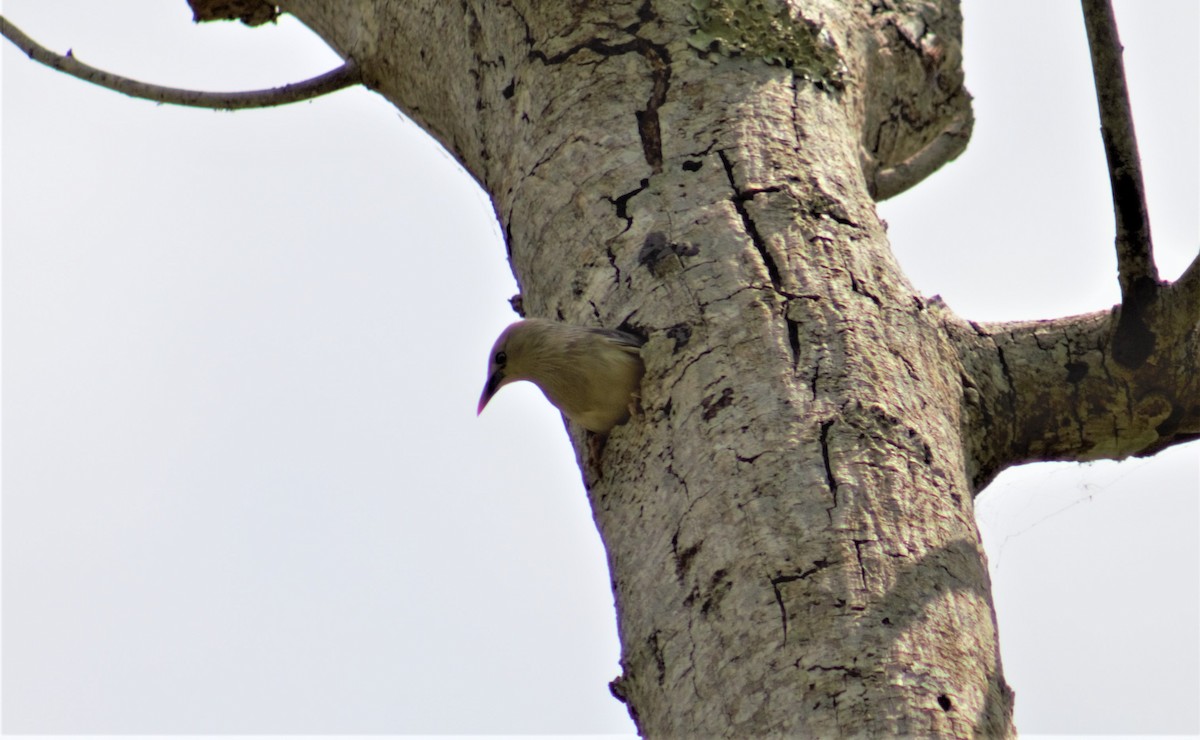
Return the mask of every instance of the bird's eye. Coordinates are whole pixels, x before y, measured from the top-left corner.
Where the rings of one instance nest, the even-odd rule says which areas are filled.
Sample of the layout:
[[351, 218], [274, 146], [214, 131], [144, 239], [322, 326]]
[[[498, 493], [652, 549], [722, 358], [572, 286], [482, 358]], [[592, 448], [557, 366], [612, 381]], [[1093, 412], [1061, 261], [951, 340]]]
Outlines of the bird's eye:
[[496, 353], [494, 357], [494, 364], [501, 366], [505, 365], [507, 360], [507, 356], [505, 351], [501, 350]]

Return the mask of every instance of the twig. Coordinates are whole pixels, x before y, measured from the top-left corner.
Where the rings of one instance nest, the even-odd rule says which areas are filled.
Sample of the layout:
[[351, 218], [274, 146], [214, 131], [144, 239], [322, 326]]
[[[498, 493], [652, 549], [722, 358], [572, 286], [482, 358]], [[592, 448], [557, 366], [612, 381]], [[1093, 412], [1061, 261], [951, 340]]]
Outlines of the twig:
[[1142, 174], [1122, 58], [1122, 49], [1110, 0], [1081, 0], [1089, 43], [1104, 144], [1108, 163], [1116, 224], [1116, 245], [1118, 269], [1123, 301], [1126, 305], [1143, 299], [1156, 292], [1158, 273], [1153, 257], [1151, 235]]
[[43, 47], [2, 16], [0, 16], [0, 34], [7, 38], [35, 61], [75, 77], [130, 96], [162, 103], [221, 110], [228, 110], [270, 107], [311, 99], [362, 82], [357, 63], [352, 58], [336, 69], [304, 81], [270, 89], [235, 92], [217, 92], [186, 90], [155, 85], [119, 76], [87, 65], [77, 60], [70, 51], [65, 55], [60, 55]]

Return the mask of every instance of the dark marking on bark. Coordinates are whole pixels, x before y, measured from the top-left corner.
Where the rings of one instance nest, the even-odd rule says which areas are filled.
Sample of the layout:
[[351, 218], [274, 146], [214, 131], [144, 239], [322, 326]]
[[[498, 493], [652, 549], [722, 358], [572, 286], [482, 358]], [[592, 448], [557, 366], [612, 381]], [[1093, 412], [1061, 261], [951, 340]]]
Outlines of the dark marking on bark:
[[[860, 678], [862, 675], [861, 669], [854, 666], [846, 666], [836, 665], [830, 666], [814, 665], [809, 667], [809, 670], [828, 672], [838, 672], [846, 674], [849, 677]], [[836, 703], [836, 696], [840, 696], [845, 691], [840, 691], [833, 695]]]
[[509, 81], [511, 82], [502, 90], [502, 96], [506, 99], [512, 99], [515, 93], [515, 77]]
[[822, 204], [823, 208], [809, 210], [814, 217], [826, 217], [840, 225], [847, 226], [857, 229], [863, 228], [852, 219], [841, 203], [832, 199], [830, 199]]
[[638, 262], [654, 273], [658, 264], [669, 252], [668, 240], [664, 233], [657, 231], [648, 233], [638, 254]]
[[950, 698], [946, 694], [942, 694], [937, 697], [937, 701], [942, 710], [949, 712], [953, 709], [953, 704]]
[[668, 328], [666, 332], [667, 337], [673, 339], [675, 343], [672, 352], [677, 353], [689, 343], [691, 335], [691, 328], [685, 324], [680, 323]]
[[719, 569], [712, 575], [708, 588], [708, 597], [701, 606], [700, 612], [702, 616], [706, 616], [717, 609], [725, 596], [732, 587], [732, 583], [726, 579], [728, 571], [724, 569]]
[[789, 318], [785, 315], [790, 351], [791, 349], [793, 369], [797, 366], [799, 361], [800, 353], [799, 323]]
[[682, 257], [695, 255], [699, 253], [698, 247], [688, 244], [678, 244], [669, 242], [665, 234], [656, 231], [648, 234], [638, 254], [638, 262], [657, 278], [662, 279], [673, 271], [682, 267]]
[[[673, 477], [683, 490], [686, 497], [690, 500], [690, 492], [686, 481], [674, 470], [672, 465], [668, 464], [666, 468], [666, 472]], [[667, 410], [669, 413], [669, 407], [670, 403], [668, 400], [668, 406]]]
[[1157, 302], [1160, 287], [1157, 281], [1149, 277], [1140, 277], [1130, 285], [1123, 299], [1113, 338], [1112, 357], [1125, 368], [1134, 369], [1141, 367], [1156, 349], [1157, 335], [1147, 324], [1147, 315]]
[[904, 365], [909, 376], [911, 378], [915, 381], [920, 381], [920, 377], [912, 363], [908, 359], [898, 352], [894, 350], [891, 350], [891, 354], [901, 361]]
[[1086, 362], [1078, 361], [1067, 362], [1065, 366], [1067, 373], [1067, 382], [1076, 384], [1083, 380], [1088, 374], [1089, 368]]
[[732, 389], [727, 387], [722, 390], [720, 395], [714, 402], [714, 395], [710, 395], [702, 399], [701, 403], [705, 410], [702, 414], [702, 418], [706, 421], [711, 421], [721, 409], [725, 408], [731, 405], [733, 401], [733, 393]]
[[629, 26], [625, 30], [631, 33], [635, 32], [640, 24], [648, 22], [654, 19], [655, 15], [653, 11], [653, 4], [652, 0], [644, 0], [642, 5], [638, 9], [637, 13], [640, 23]]
[[641, 43], [639, 51], [651, 66], [653, 82], [652, 94], [646, 104], [645, 110], [637, 114], [638, 125], [646, 160], [655, 174], [661, 173], [663, 161], [661, 128], [658, 110], [665, 101], [669, 88], [671, 72], [669, 55], [665, 47], [639, 39]]
[[691, 608], [692, 605], [699, 596], [699, 591], [698, 587], [693, 587], [692, 589], [682, 602], [682, 605], [686, 608]]
[[872, 540], [852, 540], [855, 547], [857, 557], [860, 569], [860, 573], [864, 589], [864, 590], [868, 588], [867, 579], [867, 573], [862, 554], [861, 546], [870, 543]]
[[614, 282], [618, 285], [622, 282], [622, 277], [620, 268], [617, 264], [615, 254], [610, 246], [606, 248], [606, 253], [608, 261], [615, 274]]
[[706, 349], [687, 362], [687, 364], [680, 370], [679, 375], [681, 377], [686, 374], [690, 367], [714, 351], [711, 349]]
[[649, 338], [647, 331], [643, 326], [634, 322], [633, 318], [637, 313], [636, 309], [616, 326], [617, 331], [623, 332], [639, 339], [639, 346], [645, 345]]
[[882, 307], [882, 302], [880, 298], [868, 290], [861, 284], [853, 273], [849, 272], [851, 283], [851, 289], [855, 292], [866, 297], [874, 303], [878, 307]]
[[664, 685], [665, 681], [665, 657], [659, 639], [660, 630], [654, 630], [647, 639], [647, 644], [654, 660], [658, 675], [657, 679], [660, 686]]
[[770, 579], [776, 602], [780, 610], [782, 627], [782, 632], [781, 647], [786, 644], [788, 629], [788, 613], [785, 605], [783, 599], [779, 584], [775, 579]]
[[1145, 323], [1141, 317], [1123, 311], [1116, 329], [1112, 353], [1115, 360], [1128, 369], [1136, 369], [1141, 367], [1154, 351], [1157, 336]]
[[685, 160], [681, 166], [684, 171], [693, 172], [700, 170], [703, 166], [703, 162], [699, 160]]
[[[634, 112], [645, 158], [653, 173], [661, 173], [663, 161], [661, 129], [658, 110], [666, 100], [671, 78], [670, 56], [666, 47], [636, 36], [630, 40], [620, 43], [611, 44], [599, 39], [593, 39], [553, 56], [548, 56], [536, 49], [530, 52], [530, 56], [547, 64], [561, 64], [585, 49], [603, 57], [614, 57], [631, 53], [639, 54], [648, 62], [651, 74], [651, 92], [643, 110]], [[626, 31], [634, 34], [638, 29], [634, 26]]]
[[678, 540], [679, 534], [678, 531], [673, 535], [671, 542], [672, 552], [674, 556], [677, 576], [682, 583], [693, 560], [702, 547], [703, 541], [701, 540], [690, 546], [686, 547], [681, 551], [678, 548]]
[[813, 567], [806, 570], [790, 574], [781, 574], [771, 578], [772, 585], [778, 585], [803, 580], [814, 574], [834, 565], [834, 561], [822, 560], [813, 561]]
[[627, 205], [630, 200], [648, 187], [649, 183], [649, 179], [641, 179], [639, 187], [613, 199], [609, 199], [615, 206], [617, 217], [626, 221], [626, 232], [632, 225], [632, 217], [628, 216]]

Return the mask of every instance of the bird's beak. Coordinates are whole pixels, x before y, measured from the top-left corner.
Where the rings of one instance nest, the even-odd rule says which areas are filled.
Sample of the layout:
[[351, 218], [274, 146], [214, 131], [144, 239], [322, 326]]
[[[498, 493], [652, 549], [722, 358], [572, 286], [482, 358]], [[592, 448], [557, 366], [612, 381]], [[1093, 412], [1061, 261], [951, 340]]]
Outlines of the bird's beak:
[[504, 378], [502, 371], [498, 369], [488, 379], [481, 395], [477, 409], [477, 416], [480, 414], [501, 385]]

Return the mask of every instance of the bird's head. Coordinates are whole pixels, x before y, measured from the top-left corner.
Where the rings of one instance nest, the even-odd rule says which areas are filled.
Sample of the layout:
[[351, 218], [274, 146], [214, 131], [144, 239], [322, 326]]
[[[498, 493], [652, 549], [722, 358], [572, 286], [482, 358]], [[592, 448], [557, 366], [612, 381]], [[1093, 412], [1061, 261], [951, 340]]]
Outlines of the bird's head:
[[554, 322], [532, 319], [514, 323], [505, 329], [497, 339], [490, 353], [487, 379], [477, 407], [478, 416], [500, 388], [512, 382], [523, 380], [536, 380], [539, 367], [544, 373], [552, 359], [554, 344], [552, 336], [556, 327]]

